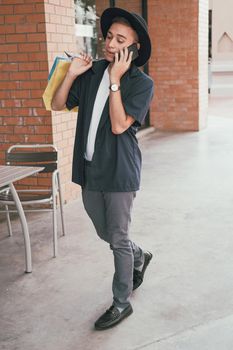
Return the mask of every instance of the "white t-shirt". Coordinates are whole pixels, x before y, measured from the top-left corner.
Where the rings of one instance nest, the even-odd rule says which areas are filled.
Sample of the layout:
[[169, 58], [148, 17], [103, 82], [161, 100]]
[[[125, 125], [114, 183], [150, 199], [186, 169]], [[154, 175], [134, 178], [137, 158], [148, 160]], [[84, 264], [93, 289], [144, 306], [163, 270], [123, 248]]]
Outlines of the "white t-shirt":
[[109, 78], [108, 67], [107, 67], [104, 73], [100, 84], [97, 92], [96, 97], [94, 104], [91, 121], [90, 124], [87, 141], [86, 151], [84, 156], [86, 160], [91, 161], [93, 156], [94, 150], [97, 131], [98, 127], [104, 107], [106, 102], [109, 95], [109, 88], [110, 82]]

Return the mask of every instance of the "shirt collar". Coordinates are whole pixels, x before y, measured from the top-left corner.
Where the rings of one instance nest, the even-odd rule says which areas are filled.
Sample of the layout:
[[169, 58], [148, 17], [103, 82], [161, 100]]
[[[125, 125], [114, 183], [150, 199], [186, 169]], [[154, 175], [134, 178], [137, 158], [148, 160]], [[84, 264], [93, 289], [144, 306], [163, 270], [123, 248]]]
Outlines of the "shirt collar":
[[94, 74], [95, 73], [96, 73], [103, 70], [104, 71], [107, 67], [109, 64], [109, 62], [107, 60], [103, 59], [95, 61], [94, 61], [92, 66], [91, 68]]
[[129, 68], [129, 73], [130, 77], [134, 77], [132, 76], [137, 75], [138, 71], [138, 67], [133, 63], [132, 62], [130, 69]]

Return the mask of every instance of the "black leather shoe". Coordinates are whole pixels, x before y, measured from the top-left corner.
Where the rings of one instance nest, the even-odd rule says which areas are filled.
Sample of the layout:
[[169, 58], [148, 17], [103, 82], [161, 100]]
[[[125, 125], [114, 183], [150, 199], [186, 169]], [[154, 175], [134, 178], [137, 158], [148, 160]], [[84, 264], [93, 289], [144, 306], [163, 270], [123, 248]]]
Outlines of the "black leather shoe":
[[141, 271], [134, 269], [133, 274], [133, 290], [137, 289], [141, 284], [142, 284], [145, 272], [147, 267], [151, 260], [153, 256], [152, 253], [148, 252], [145, 252], [144, 255], [144, 262], [143, 266], [142, 271]]
[[95, 329], [98, 330], [104, 330], [114, 326], [120, 322], [125, 318], [129, 316], [129, 315], [133, 313], [133, 310], [131, 305], [127, 306], [121, 313], [113, 304], [95, 323]]

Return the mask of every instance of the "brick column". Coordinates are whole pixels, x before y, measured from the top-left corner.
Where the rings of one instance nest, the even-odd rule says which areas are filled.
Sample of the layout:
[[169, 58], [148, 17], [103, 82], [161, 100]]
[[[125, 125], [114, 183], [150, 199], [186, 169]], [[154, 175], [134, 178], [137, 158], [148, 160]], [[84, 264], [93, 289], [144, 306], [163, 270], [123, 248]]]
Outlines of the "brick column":
[[206, 117], [208, 92], [207, 79], [208, 58], [207, 47], [208, 13], [208, 0], [196, 0], [184, 1], [176, 0], [172, 1], [166, 0], [148, 0], [148, 21], [152, 42], [153, 49], [149, 67], [150, 75], [154, 78], [156, 86], [155, 95], [151, 108], [151, 122], [157, 129], [164, 130], [193, 131], [198, 130], [206, 126]]
[[[1, 64], [0, 83], [0, 164], [5, 163], [5, 151], [10, 145], [18, 143], [53, 143], [58, 147], [59, 155], [59, 168], [61, 176], [65, 201], [76, 197], [79, 187], [71, 183], [71, 170], [73, 143], [77, 117], [76, 113], [56, 113], [46, 111], [43, 104], [42, 95], [47, 83], [48, 72], [56, 55], [61, 55], [64, 50], [75, 51], [74, 26], [74, 0], [39, 0], [35, 2], [12, 0], [2, 0], [0, 7], [0, 60]], [[43, 187], [50, 179], [44, 180]]]
[[[72, 52], [76, 52], [75, 33], [75, 29], [74, 27], [75, 23], [74, 0], [47, 0], [44, 5], [45, 7], [46, 29], [47, 47], [48, 60], [50, 69], [56, 56], [64, 55], [64, 51]], [[59, 152], [59, 164], [65, 201], [76, 198], [79, 191], [79, 187], [71, 182], [71, 177], [72, 159], [74, 138], [76, 127], [77, 113], [65, 112], [52, 112], [51, 115], [53, 142], [58, 148]]]
[[18, 143], [48, 143], [52, 142], [51, 121], [50, 113], [45, 111], [41, 97], [48, 73], [44, 7], [43, 2], [29, 3], [22, 4], [17, 1], [10, 0], [8, 1], [2, 1], [0, 7], [1, 18], [0, 23], [0, 38], [1, 42], [0, 51], [1, 72], [0, 79], [0, 105], [1, 109], [0, 126], [0, 162], [4, 163], [4, 152], [11, 144]]

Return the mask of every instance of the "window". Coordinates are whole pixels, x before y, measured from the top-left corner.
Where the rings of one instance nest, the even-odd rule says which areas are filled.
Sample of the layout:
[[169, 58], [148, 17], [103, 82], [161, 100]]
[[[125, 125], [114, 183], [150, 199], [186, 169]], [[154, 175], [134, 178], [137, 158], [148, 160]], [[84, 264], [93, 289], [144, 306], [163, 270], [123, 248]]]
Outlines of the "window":
[[97, 21], [99, 21], [99, 17], [96, 14], [96, 8], [95, 1], [91, 0], [74, 0], [75, 6], [75, 24], [76, 46], [76, 51], [78, 52], [82, 51], [86, 52], [95, 58], [98, 58], [97, 51], [97, 44], [98, 40], [97, 29]]

